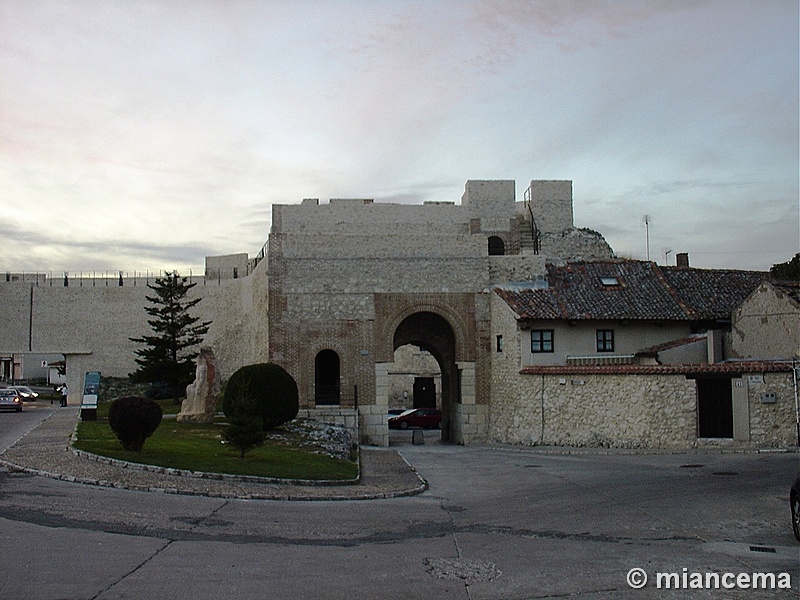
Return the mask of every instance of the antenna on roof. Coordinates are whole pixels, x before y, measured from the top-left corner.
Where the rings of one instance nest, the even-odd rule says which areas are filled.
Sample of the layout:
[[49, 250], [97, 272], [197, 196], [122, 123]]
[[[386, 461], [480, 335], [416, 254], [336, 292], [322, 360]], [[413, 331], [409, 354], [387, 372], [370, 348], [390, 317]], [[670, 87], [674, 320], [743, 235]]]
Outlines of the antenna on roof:
[[672, 248], [665, 247], [661, 250], [664, 252], [665, 259], [664, 264], [668, 266], [669, 263], [668, 260], [669, 255], [673, 252]]
[[646, 214], [642, 216], [642, 220], [645, 226], [646, 234], [646, 257], [647, 261], [650, 261], [650, 252], [649, 231], [649, 227], [651, 220], [650, 215]]

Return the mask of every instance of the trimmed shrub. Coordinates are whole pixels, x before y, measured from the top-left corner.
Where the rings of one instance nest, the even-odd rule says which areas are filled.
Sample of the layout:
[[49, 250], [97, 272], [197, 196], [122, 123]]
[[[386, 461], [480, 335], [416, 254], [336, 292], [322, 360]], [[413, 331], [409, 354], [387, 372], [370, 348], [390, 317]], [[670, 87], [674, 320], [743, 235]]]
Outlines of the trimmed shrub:
[[298, 391], [296, 383], [289, 373], [275, 363], [262, 363], [242, 367], [231, 376], [227, 385], [227, 390], [238, 390], [234, 393], [225, 392], [223, 403], [223, 412], [230, 420], [236, 416], [236, 406], [244, 398], [252, 398], [255, 403], [254, 414], [262, 419], [263, 430], [273, 429], [297, 416], [299, 409]]
[[162, 408], [155, 402], [144, 397], [130, 396], [117, 399], [113, 401], [109, 410], [108, 421], [111, 428], [126, 451], [140, 452], [143, 447], [145, 440], [153, 434], [160, 424], [162, 417]]

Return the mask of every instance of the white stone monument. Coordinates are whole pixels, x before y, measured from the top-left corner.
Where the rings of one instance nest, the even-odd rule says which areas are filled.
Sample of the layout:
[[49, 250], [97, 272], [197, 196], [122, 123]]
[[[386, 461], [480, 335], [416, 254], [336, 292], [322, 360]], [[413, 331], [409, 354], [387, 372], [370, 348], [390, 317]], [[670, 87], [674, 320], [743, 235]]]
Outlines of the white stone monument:
[[195, 379], [193, 383], [186, 387], [186, 397], [182, 404], [180, 413], [176, 417], [178, 422], [197, 423], [211, 423], [216, 410], [216, 405], [220, 390], [220, 381], [218, 365], [213, 352], [210, 348], [201, 348], [197, 360]]

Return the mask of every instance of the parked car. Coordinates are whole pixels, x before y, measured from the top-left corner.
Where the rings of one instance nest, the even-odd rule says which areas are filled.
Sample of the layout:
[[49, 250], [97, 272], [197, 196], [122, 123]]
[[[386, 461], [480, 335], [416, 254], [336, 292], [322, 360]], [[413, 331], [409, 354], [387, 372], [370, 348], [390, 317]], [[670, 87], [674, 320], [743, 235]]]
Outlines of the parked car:
[[26, 386], [12, 386], [17, 391], [24, 401], [33, 401], [38, 398], [39, 394], [30, 388]]
[[0, 389], [0, 409], [11, 409], [21, 413], [23, 407], [23, 403], [22, 399], [16, 390], [12, 388]]
[[390, 428], [395, 429], [422, 428], [441, 428], [442, 413], [439, 409], [426, 408], [408, 409], [397, 416], [389, 418], [388, 423]]
[[790, 505], [793, 531], [797, 540], [800, 541], [800, 474], [799, 472], [790, 490]]

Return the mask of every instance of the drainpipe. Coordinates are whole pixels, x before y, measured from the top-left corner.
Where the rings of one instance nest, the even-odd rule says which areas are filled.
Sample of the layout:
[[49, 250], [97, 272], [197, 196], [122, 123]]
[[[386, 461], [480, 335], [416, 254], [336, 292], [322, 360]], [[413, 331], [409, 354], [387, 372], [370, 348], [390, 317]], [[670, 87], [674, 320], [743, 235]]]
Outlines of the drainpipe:
[[798, 368], [796, 359], [793, 358], [792, 363], [793, 382], [795, 401], [796, 430], [797, 445], [800, 447], [800, 400], [798, 397]]
[[32, 352], [32, 340], [33, 318], [34, 289], [32, 284], [30, 289], [29, 310], [29, 346], [28, 350]]
[[540, 397], [541, 407], [541, 428], [540, 441], [541, 445], [544, 445], [545, 420], [544, 407], [544, 396], [545, 376], [543, 372], [541, 375], [541, 393]]

